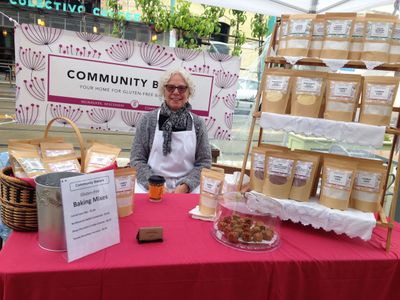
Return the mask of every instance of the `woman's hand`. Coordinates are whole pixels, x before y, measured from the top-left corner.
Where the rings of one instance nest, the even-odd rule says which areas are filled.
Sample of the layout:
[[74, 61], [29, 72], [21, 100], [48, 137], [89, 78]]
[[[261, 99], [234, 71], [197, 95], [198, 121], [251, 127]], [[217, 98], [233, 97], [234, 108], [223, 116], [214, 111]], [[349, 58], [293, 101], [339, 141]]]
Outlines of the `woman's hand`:
[[174, 193], [189, 193], [189, 189], [188, 185], [184, 184], [186, 183], [181, 183], [183, 184], [178, 185], [173, 192]]

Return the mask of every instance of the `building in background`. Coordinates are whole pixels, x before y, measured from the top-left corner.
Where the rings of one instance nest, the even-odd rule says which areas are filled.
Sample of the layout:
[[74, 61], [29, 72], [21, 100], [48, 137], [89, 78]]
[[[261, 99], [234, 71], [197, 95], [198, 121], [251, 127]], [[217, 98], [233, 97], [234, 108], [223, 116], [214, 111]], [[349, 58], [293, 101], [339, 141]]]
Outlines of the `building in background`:
[[[47, 6], [43, 4], [45, 0], [0, 0], [0, 17], [0, 62], [7, 63], [15, 63], [14, 34], [14, 24], [8, 17], [13, 19], [20, 24], [25, 23], [38, 25], [80, 32], [80, 31], [91, 32], [98, 34], [110, 35], [112, 31], [113, 22], [110, 18], [106, 17], [108, 10], [107, 6], [102, 8], [101, 0], [46, 0]], [[134, 20], [135, 17], [139, 21], [138, 10], [125, 11], [133, 18], [126, 21], [124, 34], [123, 38], [133, 40], [148, 42], [151, 38], [151, 32], [148, 26]]]

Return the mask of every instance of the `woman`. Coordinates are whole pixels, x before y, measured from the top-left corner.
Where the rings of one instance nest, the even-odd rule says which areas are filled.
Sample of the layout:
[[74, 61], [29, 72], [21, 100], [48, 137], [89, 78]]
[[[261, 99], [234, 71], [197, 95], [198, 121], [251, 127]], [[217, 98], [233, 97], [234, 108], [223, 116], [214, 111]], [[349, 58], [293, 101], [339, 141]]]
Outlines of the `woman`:
[[[146, 189], [148, 188], [148, 180], [151, 175], [160, 175], [165, 177], [168, 191], [174, 193], [199, 193], [200, 174], [201, 168], [211, 168], [211, 150], [204, 121], [199, 117], [190, 112], [191, 106], [188, 101], [194, 92], [194, 86], [190, 74], [183, 69], [175, 69], [166, 72], [160, 80], [160, 94], [165, 98], [160, 108], [143, 115], [137, 129], [131, 152], [131, 165], [137, 169], [137, 182]], [[139, 190], [135, 192], [144, 192]]]

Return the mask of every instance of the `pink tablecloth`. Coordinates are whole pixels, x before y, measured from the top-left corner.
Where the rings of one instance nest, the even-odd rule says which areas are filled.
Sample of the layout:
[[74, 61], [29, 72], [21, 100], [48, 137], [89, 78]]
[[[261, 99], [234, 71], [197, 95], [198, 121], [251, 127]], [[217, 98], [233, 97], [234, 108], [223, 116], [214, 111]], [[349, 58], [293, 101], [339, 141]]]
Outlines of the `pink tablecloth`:
[[[7, 300], [38, 299], [42, 300], [85, 299], [119, 300], [124, 299], [278, 299], [400, 299], [400, 233], [399, 226], [395, 226], [391, 251], [387, 254], [384, 249], [386, 233], [381, 227], [375, 230], [372, 240], [367, 242], [342, 236], [287, 222], [282, 223], [281, 232], [282, 241], [279, 248], [271, 252], [250, 253], [231, 249], [215, 241], [210, 232], [212, 223], [191, 219], [187, 213], [198, 203], [198, 195], [167, 195], [162, 203], [149, 203], [144, 195], [136, 195], [136, 207], [133, 215], [120, 220], [121, 243], [68, 264], [65, 253], [53, 253], [40, 249], [37, 242], [37, 233], [13, 233], [0, 253], [0, 299]], [[164, 226], [164, 243], [138, 244], [134, 238], [139, 226]]]

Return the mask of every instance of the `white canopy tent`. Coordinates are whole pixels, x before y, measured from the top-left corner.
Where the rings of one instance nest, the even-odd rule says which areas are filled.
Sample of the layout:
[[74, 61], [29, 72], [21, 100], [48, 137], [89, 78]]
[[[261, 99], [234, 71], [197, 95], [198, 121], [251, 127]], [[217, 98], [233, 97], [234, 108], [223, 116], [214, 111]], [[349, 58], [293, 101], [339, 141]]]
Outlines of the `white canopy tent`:
[[380, 6], [393, 4], [400, 1], [398, 0], [298, 0], [294, 1], [286, 0], [189, 0], [198, 3], [222, 7], [262, 14], [274, 16], [279, 16], [283, 14], [314, 13], [339, 12], [357, 12], [375, 8]]

